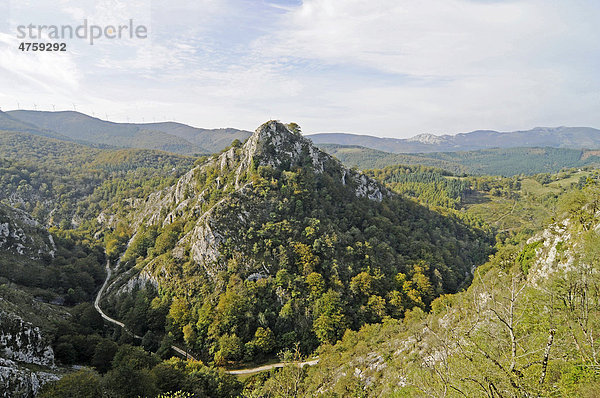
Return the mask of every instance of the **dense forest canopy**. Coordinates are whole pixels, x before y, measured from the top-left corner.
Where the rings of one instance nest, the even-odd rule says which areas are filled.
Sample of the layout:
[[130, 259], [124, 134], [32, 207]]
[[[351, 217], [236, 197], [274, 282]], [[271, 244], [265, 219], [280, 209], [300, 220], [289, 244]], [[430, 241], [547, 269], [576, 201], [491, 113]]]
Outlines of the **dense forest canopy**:
[[0, 132], [0, 201], [31, 213], [37, 220], [47, 225], [60, 226], [65, 230], [86, 221], [90, 221], [112, 205], [129, 198], [143, 197], [160, 188], [174, 182], [176, 178], [192, 165], [196, 159], [164, 152], [134, 149], [108, 150], [24, 133], [10, 132]]

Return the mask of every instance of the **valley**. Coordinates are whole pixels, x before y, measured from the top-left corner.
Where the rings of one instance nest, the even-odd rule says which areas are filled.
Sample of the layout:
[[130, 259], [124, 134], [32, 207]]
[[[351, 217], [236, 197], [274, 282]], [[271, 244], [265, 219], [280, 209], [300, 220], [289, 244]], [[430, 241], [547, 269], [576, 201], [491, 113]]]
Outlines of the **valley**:
[[[600, 199], [596, 152], [579, 149], [553, 148], [487, 149], [465, 153], [387, 154], [358, 147], [313, 145], [294, 123], [266, 122], [250, 135], [215, 139], [212, 155], [151, 144], [141, 148], [119, 148], [75, 137], [64, 122], [93, 133], [99, 122], [75, 115], [50, 115], [7, 113], [14, 128], [0, 132], [0, 334], [0, 385], [14, 396], [61, 397], [79, 390], [79, 396], [152, 396], [179, 391], [197, 397], [286, 396], [292, 387], [299, 396], [588, 396], [597, 386], [594, 337], [600, 300], [595, 296]], [[162, 132], [183, 136], [188, 127], [162, 126]], [[128, 126], [114, 125], [115, 135]]]

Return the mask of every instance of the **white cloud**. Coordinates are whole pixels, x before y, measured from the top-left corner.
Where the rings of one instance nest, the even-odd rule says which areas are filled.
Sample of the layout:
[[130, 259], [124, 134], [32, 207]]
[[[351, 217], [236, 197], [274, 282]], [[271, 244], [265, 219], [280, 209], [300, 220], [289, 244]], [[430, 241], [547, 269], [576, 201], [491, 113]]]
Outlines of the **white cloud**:
[[356, 64], [389, 73], [406, 74], [418, 77], [467, 75], [485, 72], [484, 67], [500, 68], [534, 58], [536, 53], [544, 51], [549, 46], [555, 51], [553, 44], [557, 39], [569, 33], [572, 21], [565, 20], [561, 10], [544, 3], [533, 1], [477, 2], [462, 0], [433, 0], [425, 2], [415, 2], [391, 0], [366, 1], [356, 0], [337, 1], [331, 0], [306, 0], [302, 6], [290, 13], [275, 34], [261, 38], [255, 45], [264, 56], [283, 56], [313, 59], [334, 64]]
[[306, 0], [298, 6], [236, 0], [171, 1], [61, 0], [57, 3], [44, 0], [36, 7], [12, 0], [11, 22], [28, 17], [26, 23], [78, 22], [87, 17], [91, 23], [110, 24], [131, 18], [150, 27], [151, 34], [148, 40], [100, 42], [92, 46], [80, 41], [70, 42], [68, 54], [21, 54], [13, 50], [12, 33], [0, 36], [0, 83], [4, 91], [0, 100], [15, 104], [10, 98], [28, 96], [32, 102], [63, 103], [63, 109], [78, 103], [83, 111], [105, 112], [121, 120], [150, 120], [160, 115], [200, 126], [233, 126], [251, 129], [269, 117], [299, 122], [305, 131], [343, 131], [391, 136], [406, 136], [422, 132], [451, 133], [481, 128], [517, 129], [543, 125], [573, 124], [600, 126], [600, 33], [595, 16], [600, 12], [600, 4], [582, 0], [562, 0], [551, 2], [536, 0], [482, 1], [472, 0], [431, 0], [424, 2], [389, 0]]
[[[325, 92], [322, 99], [331, 98], [342, 106], [336, 128], [328, 121], [321, 121], [322, 129], [356, 131], [390, 135], [410, 135], [421, 131], [454, 132], [478, 128], [527, 128], [532, 124], [569, 123], [598, 125], [600, 121], [596, 111], [600, 77], [597, 73], [600, 57], [600, 35], [592, 16], [600, 10], [599, 5], [588, 2], [498, 1], [434, 0], [425, 3], [393, 0], [361, 1], [305, 0], [303, 5], [290, 13], [274, 35], [262, 37], [254, 43], [255, 49], [262, 57], [274, 60], [284, 57], [308, 60], [341, 69], [360, 68], [355, 78], [380, 75], [387, 85], [378, 85], [368, 78], [359, 88], [345, 77], [338, 78], [337, 92]], [[587, 90], [587, 95], [580, 95], [582, 90]], [[557, 122], [556, 115], [564, 118]]]
[[42, 52], [24, 52], [17, 49], [21, 41], [10, 35], [0, 32], [0, 79], [2, 87], [6, 90], [28, 84], [41, 91], [52, 91], [57, 90], [64, 93], [76, 91], [79, 86], [81, 75], [72, 57], [68, 54], [61, 54], [53, 58]]

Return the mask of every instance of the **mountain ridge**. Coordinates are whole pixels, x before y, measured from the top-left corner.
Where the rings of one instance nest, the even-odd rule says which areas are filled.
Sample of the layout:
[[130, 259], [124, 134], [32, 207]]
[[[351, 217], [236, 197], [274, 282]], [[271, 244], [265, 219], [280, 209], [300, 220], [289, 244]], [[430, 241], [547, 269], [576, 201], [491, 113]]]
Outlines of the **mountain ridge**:
[[541, 173], [555, 173], [564, 168], [576, 168], [600, 165], [600, 151], [596, 150], [545, 147], [527, 147], [493, 148], [465, 151], [416, 153], [396, 153], [386, 152], [361, 146], [332, 144], [318, 144], [319, 147], [337, 158], [348, 167], [357, 167], [364, 170], [379, 168], [400, 164], [411, 165], [424, 165], [438, 167], [456, 174], [493, 175], [509, 176], [522, 174], [529, 175]]
[[492, 130], [477, 130], [466, 133], [459, 133], [455, 135], [436, 135], [424, 133], [406, 139], [384, 138], [368, 135], [358, 135], [343, 133], [319, 133], [306, 135], [316, 144], [356, 145], [378, 150], [395, 153], [415, 153], [448, 152], [497, 148], [526, 147], [547, 147], [581, 149], [595, 149], [600, 148], [600, 130], [589, 127], [562, 127], [536, 127], [532, 129], [507, 132], [500, 132]]
[[53, 137], [115, 147], [126, 147], [146, 149], [156, 149], [183, 154], [205, 154], [217, 152], [231, 143], [235, 139], [245, 140], [251, 133], [241, 130], [228, 128], [216, 129], [207, 129], [197, 128], [180, 123], [172, 122], [146, 123], [119, 123], [104, 120], [74, 111], [58, 111], [54, 112], [23, 110], [14, 110], [3, 113], [9, 118], [6, 123], [0, 117], [0, 130], [5, 129], [4, 124], [9, 125], [8, 120], [21, 124], [28, 127], [27, 131], [39, 135], [49, 135]]
[[[132, 123], [120, 123], [104, 120], [74, 111], [47, 111], [13, 110], [0, 113], [0, 130], [21, 131], [60, 139], [113, 147], [126, 147], [163, 150], [183, 154], [205, 154], [218, 152], [237, 139], [244, 142], [252, 133], [248, 131], [231, 128], [219, 128], [211, 129], [199, 128], [176, 122]], [[483, 129], [451, 135], [447, 134], [438, 135], [423, 133], [405, 139], [345, 133], [314, 133], [304, 135], [316, 144], [356, 145], [378, 150], [395, 153], [421, 153], [466, 151], [495, 148], [530, 147], [545, 147], [579, 149], [600, 149], [600, 130], [590, 127], [560, 127], [536, 127], [532, 129], [502, 132]]]

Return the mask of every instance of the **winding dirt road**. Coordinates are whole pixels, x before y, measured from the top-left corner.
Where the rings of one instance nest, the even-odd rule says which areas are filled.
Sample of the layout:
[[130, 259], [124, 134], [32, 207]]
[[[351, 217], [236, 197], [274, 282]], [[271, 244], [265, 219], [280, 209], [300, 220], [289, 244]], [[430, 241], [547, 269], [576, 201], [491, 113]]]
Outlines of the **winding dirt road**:
[[[104, 282], [97, 294], [94, 303], [94, 307], [104, 320], [120, 327], [135, 338], [140, 340], [143, 338], [135, 334], [126, 327], [124, 323], [117, 320], [107, 315], [100, 307], [100, 302], [105, 290], [107, 289], [108, 283], [112, 275], [112, 270], [110, 266], [110, 260], [107, 260], [105, 269], [107, 274]], [[276, 368], [281, 368], [291, 363], [289, 362], [280, 362], [278, 363], [271, 364], [250, 368], [245, 368], [233, 370], [227, 370], [224, 372], [233, 375], [238, 375], [251, 374], [270, 370]], [[172, 344], [171, 348], [176, 352], [187, 359], [196, 360], [190, 353]], [[320, 360], [316, 358], [311, 360], [302, 362], [292, 363], [300, 367], [316, 365]], [[119, 263], [117, 262], [117, 267]]]
[[267, 371], [276, 368], [281, 368], [287, 365], [293, 364], [299, 366], [299, 367], [310, 366], [316, 365], [320, 360], [317, 358], [308, 361], [300, 362], [282, 362], [251, 368], [245, 368], [234, 370], [227, 370], [226, 373], [234, 375], [238, 375], [258, 373], [258, 372]]
[[[137, 335], [131, 331], [121, 322], [111, 317], [104, 313], [100, 306], [100, 302], [103, 294], [107, 287], [109, 281], [112, 275], [112, 270], [110, 266], [110, 260], [107, 260], [105, 269], [107, 274], [106, 278], [95, 299], [94, 306], [97, 311], [107, 322], [111, 323], [120, 327], [135, 338], [141, 340], [142, 338], [141, 336]], [[184, 350], [179, 347], [172, 345], [171, 347], [173, 350], [187, 359], [191, 359], [196, 360], [191, 354]], [[121, 262], [119, 261], [117, 265]]]
[[[112, 273], [110, 266], [110, 260], [107, 260], [105, 269], [107, 274], [106, 278], [102, 286], [97, 294], [95, 299], [94, 306], [98, 313], [107, 321], [114, 324], [119, 326], [127, 331], [127, 329], [123, 323], [116, 320], [110, 317], [103, 312], [99, 304], [103, 293], [107, 286], [108, 282], [111, 277]], [[134, 337], [142, 339], [141, 337], [134, 335]]]

